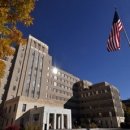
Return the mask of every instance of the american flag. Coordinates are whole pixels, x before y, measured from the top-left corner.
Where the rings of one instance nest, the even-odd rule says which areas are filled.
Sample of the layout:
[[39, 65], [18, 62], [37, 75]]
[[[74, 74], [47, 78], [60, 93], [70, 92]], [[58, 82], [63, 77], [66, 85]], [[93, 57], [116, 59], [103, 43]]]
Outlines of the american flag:
[[109, 52], [119, 50], [120, 48], [120, 32], [123, 28], [123, 25], [119, 18], [119, 17], [116, 11], [115, 10], [114, 19], [113, 20], [111, 32], [110, 31], [109, 37], [107, 43], [107, 49]]

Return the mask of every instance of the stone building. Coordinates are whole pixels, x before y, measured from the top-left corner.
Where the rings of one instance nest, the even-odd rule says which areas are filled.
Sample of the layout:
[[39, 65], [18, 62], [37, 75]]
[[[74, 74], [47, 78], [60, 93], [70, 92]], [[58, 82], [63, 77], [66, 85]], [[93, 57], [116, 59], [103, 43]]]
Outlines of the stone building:
[[48, 46], [42, 42], [31, 36], [29, 36], [29, 38], [27, 46], [20, 46], [17, 52], [17, 56], [15, 60], [13, 72], [11, 77], [10, 82], [8, 89], [8, 93], [6, 99], [7, 100], [11, 99], [18, 96], [24, 96], [33, 98], [38, 99], [52, 99], [59, 100], [64, 102], [68, 100], [72, 95], [72, 87], [75, 82], [79, 81], [79, 78], [60, 69], [58, 69], [58, 72], [55, 72], [56, 68], [52, 66], [52, 58], [48, 53]]
[[[27, 114], [33, 111], [33, 108], [37, 113], [40, 109], [42, 111], [41, 115], [44, 115], [44, 110], [49, 107], [53, 112], [57, 108], [60, 113], [55, 113], [58, 115], [56, 119], [63, 123], [58, 123], [56, 127], [53, 122], [53, 128], [71, 128], [71, 127], [79, 118], [80, 124], [84, 123], [84, 120], [87, 120], [91, 118], [91, 116], [97, 118], [97, 122], [102, 124], [102, 127], [120, 127], [119, 123], [123, 120], [123, 113], [122, 108], [120, 104], [119, 93], [117, 89], [111, 85], [106, 85], [106, 83], [101, 83], [94, 85], [88, 81], [82, 81], [77, 77], [67, 72], [52, 65], [52, 56], [49, 55], [48, 50], [49, 50], [48, 46], [44, 43], [35, 38], [30, 35], [28, 40], [28, 44], [23, 46], [20, 45], [17, 49], [13, 61], [14, 59], [12, 70], [10, 71], [11, 75], [3, 97], [5, 105], [4, 106], [5, 112], [7, 116], [3, 123], [3, 127], [13, 124], [19, 124], [24, 117], [24, 115], [31, 116], [31, 115]], [[96, 109], [96, 104], [101, 104], [100, 109], [105, 105], [105, 99], [111, 102], [106, 106], [108, 111], [104, 117], [105, 113]], [[103, 125], [104, 121], [111, 120], [111, 117], [115, 122], [112, 126], [109, 122], [108, 125]], [[93, 115], [89, 114], [92, 113], [94, 106], [97, 113]], [[72, 124], [67, 123], [67, 119], [71, 122], [71, 110], [72, 112]], [[47, 127], [45, 128], [49, 129], [49, 124], [47, 120], [47, 126], [45, 125], [41, 128]], [[115, 107], [117, 104], [120, 110], [116, 110]], [[64, 120], [62, 115], [62, 114], [66, 115]], [[116, 111], [120, 111], [118, 116]], [[115, 101], [116, 99], [116, 103], [111, 103]], [[64, 123], [65, 119], [67, 124]], [[50, 117], [50, 119], [55, 116]], [[37, 107], [37, 110], [34, 109]], [[84, 96], [88, 94], [88, 96]], [[42, 120], [43, 122], [46, 120]], [[94, 104], [95, 106], [91, 105]], [[99, 118], [100, 115], [100, 120]]]
[[14, 123], [19, 126], [24, 126], [24, 127], [29, 124], [34, 124], [38, 126], [43, 130], [46, 128], [48, 130], [50, 126], [51, 129], [70, 129], [72, 128], [71, 117], [71, 110], [63, 108], [63, 105], [59, 104], [59, 101], [53, 102], [55, 101], [51, 101], [40, 99], [33, 99], [28, 97], [20, 96], [6, 101], [5, 104], [5, 109], [6, 119], [4, 122], [3, 127], [5, 128], [6, 126], [14, 124]]
[[[74, 102], [76, 101], [75, 107], [71, 109], [73, 114], [72, 116], [75, 120], [75, 121], [79, 122], [84, 126], [93, 122], [97, 124], [98, 127], [112, 127], [110, 128], [116, 127], [120, 127], [120, 123], [123, 122], [124, 122], [124, 113], [122, 107], [122, 105], [120, 99], [119, 92], [116, 87], [106, 82], [95, 84], [92, 85], [90, 82], [86, 81], [80, 81], [76, 83], [75, 83], [73, 87], [74, 98], [72, 99], [72, 103], [74, 100]], [[66, 104], [67, 109], [72, 107], [70, 106]]]

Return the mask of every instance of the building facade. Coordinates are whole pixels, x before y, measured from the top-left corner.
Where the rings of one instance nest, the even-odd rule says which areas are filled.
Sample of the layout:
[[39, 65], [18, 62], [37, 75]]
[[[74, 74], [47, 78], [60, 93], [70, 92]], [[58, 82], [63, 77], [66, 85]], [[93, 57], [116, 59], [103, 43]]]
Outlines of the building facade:
[[29, 38], [27, 46], [20, 46], [18, 51], [17, 58], [15, 62], [15, 65], [10, 83], [9, 88], [6, 100], [8, 100], [18, 96], [24, 96], [33, 98], [38, 99], [52, 99], [59, 100], [63, 102], [67, 101], [71, 96], [72, 98], [72, 87], [75, 82], [79, 81], [79, 78], [76, 77], [62, 70], [58, 69], [58, 73], [53, 72], [53, 69], [55, 69], [52, 65], [52, 58], [48, 53], [48, 46], [40, 41], [31, 36], [29, 36]]
[[[77, 102], [77, 113], [73, 112], [73, 109], [70, 110], [72, 110], [73, 118], [79, 122], [84, 126], [88, 124], [94, 123], [99, 127], [109, 127], [113, 128], [118, 126], [119, 128], [121, 122], [124, 122], [124, 113], [122, 108], [122, 104], [120, 100], [119, 92], [116, 87], [106, 82], [99, 83], [97, 84], [91, 85], [91, 83], [87, 81], [80, 81], [76, 83], [75, 83], [73, 87], [74, 99], [74, 101], [78, 101]], [[76, 97], [76, 100], [75, 99]]]
[[71, 117], [71, 110], [62, 108], [64, 106], [58, 103], [60, 102], [56, 101], [56, 102], [40, 99], [33, 99], [28, 97], [20, 96], [9, 100], [5, 102], [5, 113], [7, 118], [6, 119], [3, 124], [3, 126], [4, 128], [11, 125], [16, 124], [17, 126], [26, 127], [26, 125], [33, 124], [36, 126], [37, 126], [43, 130], [44, 130], [46, 126], [46, 130], [51, 129], [70, 129], [72, 128]]
[[[8, 88], [5, 92], [6, 93], [4, 97], [5, 103], [4, 107], [6, 112], [5, 113], [10, 117], [4, 121], [3, 124], [4, 127], [16, 123], [19, 118], [23, 117], [24, 113], [28, 112], [28, 111], [33, 109], [35, 105], [39, 110], [42, 106], [44, 111], [45, 106], [51, 105], [51, 107], [55, 106], [59, 106], [63, 108], [72, 109], [72, 124], [74, 125], [75, 121], [79, 118], [80, 124], [85, 122], [83, 121], [90, 119], [90, 117], [97, 117], [97, 122], [100, 122], [98, 116], [103, 120], [107, 119], [104, 117], [108, 117], [110, 121], [112, 117], [119, 118], [120, 121], [114, 120], [116, 122], [113, 126], [110, 124], [106, 125], [102, 125], [102, 127], [120, 127], [119, 123], [123, 121], [123, 114], [122, 107], [120, 103], [119, 94], [118, 90], [114, 87], [107, 87], [110, 85], [106, 85], [106, 83], [94, 85], [88, 81], [82, 81], [77, 77], [63, 70], [55, 68], [52, 64], [52, 58], [48, 52], [48, 47], [46, 44], [29, 35], [28, 44], [24, 46], [20, 45], [16, 52], [16, 55], [14, 59], [13, 66], [14, 66], [11, 73], [11, 77], [9, 81]], [[89, 115], [93, 110], [94, 106], [96, 108], [96, 104], [101, 104], [100, 108], [105, 105], [108, 110], [107, 114], [109, 116], [104, 116], [106, 112], [101, 112], [97, 110], [97, 113], [93, 115]], [[106, 105], [105, 100], [111, 101]], [[117, 104], [118, 106], [118, 110], [114, 109]], [[119, 115], [116, 112], [116, 111], [120, 110]], [[100, 93], [95, 96], [93, 94], [95, 93]], [[87, 98], [83, 95], [90, 95]], [[26, 110], [22, 112], [22, 108]], [[102, 91], [105, 94], [101, 94]], [[117, 103], [113, 102], [116, 100]], [[93, 106], [90, 104], [95, 104]], [[68, 125], [70, 129], [71, 126]], [[47, 126], [48, 130], [50, 128]], [[12, 111], [13, 113], [9, 112]], [[90, 108], [90, 112], [89, 109], [87, 109]]]

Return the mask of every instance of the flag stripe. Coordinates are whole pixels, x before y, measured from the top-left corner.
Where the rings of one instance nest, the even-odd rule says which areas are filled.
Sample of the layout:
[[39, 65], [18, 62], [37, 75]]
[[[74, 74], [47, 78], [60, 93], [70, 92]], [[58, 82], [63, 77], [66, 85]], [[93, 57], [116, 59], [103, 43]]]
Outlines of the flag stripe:
[[109, 52], [119, 50], [120, 48], [120, 32], [123, 28], [123, 26], [116, 11], [115, 12], [113, 22], [111, 32], [110, 31], [109, 37], [107, 43], [107, 49]]

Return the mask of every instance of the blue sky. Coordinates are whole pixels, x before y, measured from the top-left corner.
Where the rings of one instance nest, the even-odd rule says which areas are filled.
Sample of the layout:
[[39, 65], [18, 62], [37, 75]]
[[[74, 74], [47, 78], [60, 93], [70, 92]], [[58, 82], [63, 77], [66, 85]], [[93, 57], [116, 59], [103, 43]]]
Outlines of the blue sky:
[[130, 37], [130, 0], [39, 0], [36, 4], [35, 10], [32, 14], [34, 18], [34, 23], [31, 27], [26, 28], [20, 25], [20, 29], [23, 31], [25, 36], [28, 37], [29, 34], [46, 43], [49, 47], [49, 52], [53, 57], [53, 64], [60, 68], [77, 76], [81, 79], [88, 80], [94, 83], [103, 82], [101, 81], [106, 81], [114, 85], [119, 89], [120, 93], [122, 99], [126, 99], [130, 97], [130, 48], [125, 37], [124, 32], [121, 33], [121, 50], [116, 52], [112, 52], [110, 53], [106, 51], [106, 42], [108, 38], [110, 31], [113, 17], [114, 13], [114, 8], [116, 7], [119, 15], [121, 18], [125, 27], [129, 37]]

